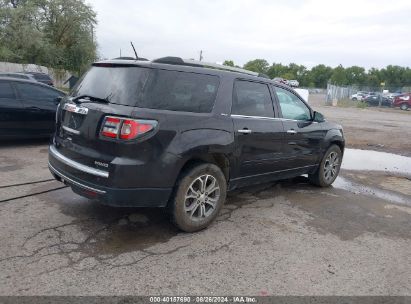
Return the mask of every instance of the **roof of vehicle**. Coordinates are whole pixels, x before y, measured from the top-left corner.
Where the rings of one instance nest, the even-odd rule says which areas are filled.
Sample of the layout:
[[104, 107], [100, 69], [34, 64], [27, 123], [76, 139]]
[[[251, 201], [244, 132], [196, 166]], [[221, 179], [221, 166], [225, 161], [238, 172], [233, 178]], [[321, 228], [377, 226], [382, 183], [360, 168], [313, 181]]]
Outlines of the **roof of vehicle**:
[[239, 74], [253, 78], [255, 77], [265, 81], [277, 84], [277, 82], [270, 80], [268, 76], [251, 71], [239, 68], [221, 65], [218, 64], [188, 59], [183, 59], [179, 57], [172, 57], [170, 56], [157, 59], [151, 61], [141, 60], [134, 60], [118, 59], [106, 60], [93, 63], [94, 66], [115, 65], [135, 66], [148, 67], [168, 68], [173, 67], [187, 71], [191, 71], [204, 72], [204, 69], [213, 74], [219, 75], [219, 74], [223, 75], [227, 73], [235, 73]]
[[22, 75], [27, 76], [27, 74], [23, 72], [0, 72], [0, 76], [3, 75]]
[[7, 80], [15, 82], [19, 82], [33, 84], [57, 91], [65, 94], [66, 96], [67, 94], [67, 93], [56, 88], [40, 82], [31, 80], [15, 78], [11, 77], [4, 77], [0, 75], [0, 80]]

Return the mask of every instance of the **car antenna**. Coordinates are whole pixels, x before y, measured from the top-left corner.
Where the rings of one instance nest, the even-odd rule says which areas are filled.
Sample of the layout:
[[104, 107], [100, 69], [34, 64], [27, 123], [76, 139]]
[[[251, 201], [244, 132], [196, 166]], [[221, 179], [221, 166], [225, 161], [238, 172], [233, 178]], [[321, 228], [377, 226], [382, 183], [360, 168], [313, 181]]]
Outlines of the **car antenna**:
[[138, 56], [135, 48], [132, 41], [130, 41], [132, 47], [135, 54], [136, 60], [140, 59], [139, 58]]

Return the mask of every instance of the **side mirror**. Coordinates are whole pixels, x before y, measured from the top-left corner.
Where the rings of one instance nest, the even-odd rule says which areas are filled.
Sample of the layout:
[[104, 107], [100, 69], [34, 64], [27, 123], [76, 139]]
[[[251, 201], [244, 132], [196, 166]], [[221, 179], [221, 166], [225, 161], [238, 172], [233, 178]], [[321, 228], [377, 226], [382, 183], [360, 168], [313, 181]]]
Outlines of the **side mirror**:
[[324, 122], [325, 120], [324, 116], [322, 116], [324, 115], [316, 111], [314, 111], [313, 116], [313, 121], [316, 122]]

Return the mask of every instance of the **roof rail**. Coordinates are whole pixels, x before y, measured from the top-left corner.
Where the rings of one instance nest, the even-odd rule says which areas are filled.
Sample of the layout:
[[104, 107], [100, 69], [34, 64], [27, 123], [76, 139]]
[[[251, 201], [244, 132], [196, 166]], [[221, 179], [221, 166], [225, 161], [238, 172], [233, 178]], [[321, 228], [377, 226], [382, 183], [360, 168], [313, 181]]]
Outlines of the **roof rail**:
[[175, 57], [169, 56], [153, 60], [152, 62], [157, 63], [173, 64], [178, 65], [182, 65], [200, 67], [216, 69], [220, 70], [229, 71], [245, 74], [253, 76], [260, 77], [269, 78], [268, 76], [247, 70], [239, 68], [221, 65], [219, 64], [211, 63], [200, 61], [189, 59], [183, 59], [179, 57]]

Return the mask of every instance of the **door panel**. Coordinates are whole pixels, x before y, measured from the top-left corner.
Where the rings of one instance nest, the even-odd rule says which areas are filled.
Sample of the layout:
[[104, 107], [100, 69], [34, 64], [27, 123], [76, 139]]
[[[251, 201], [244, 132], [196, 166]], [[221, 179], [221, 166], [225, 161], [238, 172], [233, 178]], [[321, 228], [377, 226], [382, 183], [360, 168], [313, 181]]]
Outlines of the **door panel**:
[[313, 122], [311, 118], [312, 112], [310, 108], [295, 94], [291, 91], [278, 87], [274, 87], [280, 111], [283, 118], [284, 130], [284, 150], [285, 160], [284, 162], [287, 169], [293, 169], [317, 164], [322, 142], [325, 135], [325, 132], [322, 127], [321, 123]]
[[22, 105], [16, 98], [14, 89], [9, 82], [5, 81], [0, 81], [0, 138], [11, 138], [23, 135], [21, 117], [24, 109]]
[[19, 99], [22, 103], [25, 109], [24, 118], [27, 124], [27, 131], [29, 135], [36, 136], [45, 135], [53, 133], [55, 126], [55, 114], [57, 106], [56, 98], [62, 95], [58, 92], [50, 88], [28, 83], [16, 83], [17, 90]]
[[311, 165], [315, 165], [318, 161], [318, 156], [323, 138], [325, 136], [320, 123], [309, 123], [286, 120], [283, 122], [285, 131], [284, 138], [285, 143], [284, 146], [286, 158], [287, 169], [302, 167]]
[[284, 169], [281, 160], [283, 157], [283, 126], [282, 121], [274, 118], [274, 112], [271, 93], [267, 84], [247, 81], [237, 80], [234, 85], [232, 115], [236, 139], [236, 158], [238, 163], [232, 174], [232, 178], [237, 179], [242, 179], [249, 177], [263, 176], [270, 173]]
[[[248, 117], [250, 118], [232, 115], [236, 139], [237, 151], [237, 155], [239, 162], [239, 171], [232, 177], [244, 177], [265, 174], [271, 172], [279, 171], [284, 169], [284, 165], [281, 161], [283, 157], [283, 126], [282, 122], [278, 120], [268, 119], [257, 117]], [[248, 133], [243, 133], [244, 130]]]

